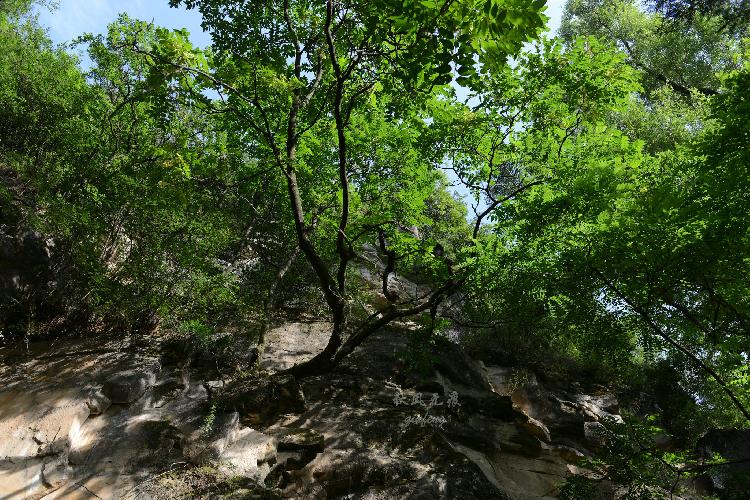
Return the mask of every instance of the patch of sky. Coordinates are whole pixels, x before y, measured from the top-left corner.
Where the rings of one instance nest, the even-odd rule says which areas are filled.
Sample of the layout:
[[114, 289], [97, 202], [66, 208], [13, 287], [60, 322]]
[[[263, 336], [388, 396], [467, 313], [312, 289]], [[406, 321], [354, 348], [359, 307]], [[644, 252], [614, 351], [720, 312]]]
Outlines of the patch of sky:
[[[126, 13], [132, 18], [152, 22], [156, 25], [170, 29], [186, 29], [190, 34], [190, 40], [196, 47], [205, 47], [211, 44], [210, 35], [201, 28], [202, 17], [198, 11], [169, 7], [168, 0], [60, 0], [55, 7], [37, 6], [40, 23], [47, 28], [50, 38], [57, 44], [69, 44], [84, 33], [105, 34], [109, 23], [114, 22], [120, 13]], [[450, 169], [446, 169], [449, 179], [454, 186], [454, 195], [468, 205], [470, 219], [477, 210], [481, 211], [486, 205], [483, 200], [476, 200]], [[554, 36], [559, 28], [566, 0], [547, 0], [545, 15], [549, 18], [547, 36]], [[476, 104], [466, 88], [454, 84], [457, 98]], [[83, 68], [88, 68], [91, 63], [83, 48], [75, 48]], [[212, 93], [211, 97], [219, 97]]]
[[[478, 198], [463, 184], [454, 171], [449, 165], [445, 165], [444, 170], [453, 188], [453, 196], [462, 201], [469, 209], [467, 216], [470, 220], [474, 220], [478, 214], [487, 208], [488, 204], [487, 200], [482, 198]], [[566, 0], [548, 0], [544, 14], [549, 18], [547, 24], [547, 30], [543, 36], [554, 37], [559, 29], [561, 22]], [[478, 99], [470, 94], [468, 89], [459, 85], [454, 83], [457, 98], [471, 106], [475, 106], [479, 104]], [[523, 50], [533, 50], [533, 44], [527, 43]], [[508, 62], [514, 66], [514, 60]]]
[[[211, 42], [210, 35], [202, 30], [201, 25], [202, 18], [198, 11], [181, 8], [170, 8], [167, 0], [60, 0], [55, 7], [38, 6], [36, 10], [39, 17], [40, 24], [46, 27], [53, 42], [60, 44], [69, 44], [83, 33], [106, 34], [108, 24], [116, 20], [119, 13], [126, 13], [132, 18], [154, 23], [156, 25], [171, 29], [180, 29], [185, 28], [189, 31], [191, 43], [199, 47], [207, 47]], [[76, 51], [84, 68], [90, 67], [90, 61], [82, 49]]]

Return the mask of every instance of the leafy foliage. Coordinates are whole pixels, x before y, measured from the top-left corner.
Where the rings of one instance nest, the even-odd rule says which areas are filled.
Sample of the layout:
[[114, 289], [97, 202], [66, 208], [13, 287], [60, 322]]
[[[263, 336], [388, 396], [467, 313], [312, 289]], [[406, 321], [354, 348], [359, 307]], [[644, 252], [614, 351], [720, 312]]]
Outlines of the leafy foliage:
[[[3, 203], [21, 208], [23, 222], [53, 237], [70, 258], [76, 298], [67, 307], [89, 308], [93, 326], [132, 329], [159, 325], [208, 343], [232, 323], [251, 324], [260, 350], [276, 310], [296, 304], [333, 321], [328, 347], [309, 362], [290, 369], [302, 377], [332, 368], [377, 329], [413, 317], [423, 326], [410, 337], [409, 353], [413, 366], [429, 369], [430, 350], [448, 324], [514, 338], [538, 362], [566, 357], [634, 386], [651, 378], [650, 391], [666, 394], [660, 424], [687, 445], [710, 426], [746, 427], [749, 421], [750, 227], [750, 147], [750, 68], [746, 24], [731, 24], [708, 3], [682, 24], [630, 1], [570, 0], [559, 39], [537, 39], [544, 25], [543, 2], [527, 0], [259, 2], [248, 0], [175, 0], [170, 3], [200, 10], [213, 46], [194, 48], [185, 30], [168, 30], [121, 15], [102, 36], [84, 35], [77, 42], [87, 49], [93, 66], [84, 74], [74, 57], [52, 45], [29, 11], [30, 1], [3, 3], [0, 12], [0, 104], [4, 112], [0, 138], [0, 167], [20, 183], [33, 201], [25, 206], [10, 185], [1, 191]], [[691, 458], [633, 446], [633, 439], [651, 440], [659, 429], [633, 421], [627, 429], [613, 429], [610, 445], [594, 468], [645, 495], [672, 478], [677, 463]], [[423, 294], [414, 296], [394, 285], [396, 272], [421, 284]], [[359, 275], [364, 256], [377, 254], [376, 283]], [[562, 493], [583, 498], [589, 484], [569, 482]], [[466, 192], [466, 205], [451, 194], [452, 183]]]

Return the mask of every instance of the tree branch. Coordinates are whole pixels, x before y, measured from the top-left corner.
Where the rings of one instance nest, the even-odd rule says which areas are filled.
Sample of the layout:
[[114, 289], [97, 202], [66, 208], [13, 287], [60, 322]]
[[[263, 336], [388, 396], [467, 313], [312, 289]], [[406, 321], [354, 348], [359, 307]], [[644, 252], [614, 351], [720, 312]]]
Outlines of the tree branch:
[[603, 273], [593, 266], [589, 266], [608, 288], [612, 291], [636, 313], [640, 316], [653, 332], [663, 339], [670, 345], [685, 355], [690, 359], [701, 369], [711, 376], [739, 410], [746, 419], [750, 422], [750, 413], [741, 402], [718, 373], [690, 351], [675, 340], [661, 329], [650, 316], [646, 310], [629, 299], [614, 283], [605, 277]]

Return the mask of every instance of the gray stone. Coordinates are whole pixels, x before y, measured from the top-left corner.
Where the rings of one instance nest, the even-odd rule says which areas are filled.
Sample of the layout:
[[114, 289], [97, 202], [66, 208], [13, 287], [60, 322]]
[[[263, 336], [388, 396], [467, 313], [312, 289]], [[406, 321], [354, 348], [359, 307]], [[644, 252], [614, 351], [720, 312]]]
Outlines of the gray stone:
[[40, 476], [45, 487], [50, 491], [58, 489], [69, 481], [70, 473], [70, 469], [64, 456], [58, 456], [44, 463], [42, 467]]
[[521, 418], [516, 422], [519, 426], [531, 435], [546, 443], [551, 442], [550, 432], [543, 422], [527, 416], [526, 418]]
[[270, 466], [261, 466], [275, 459], [277, 442], [275, 438], [250, 428], [240, 426], [239, 415], [235, 413], [217, 415], [210, 431], [204, 428], [196, 430], [184, 438], [182, 442], [183, 456], [191, 462], [197, 465], [211, 463], [218, 464], [220, 469], [228, 474], [255, 478], [262, 481], [270, 470]]
[[310, 429], [298, 428], [283, 428], [274, 434], [278, 441], [278, 451], [305, 451], [319, 453], [324, 450], [324, 437], [316, 431]]
[[234, 442], [228, 445], [216, 459], [229, 473], [256, 478], [263, 481], [271, 468], [269, 463], [275, 459], [277, 444], [275, 438], [253, 429], [243, 428], [238, 432]]
[[580, 451], [572, 447], [563, 445], [557, 445], [552, 449], [555, 453], [567, 462], [572, 463], [577, 463], [585, 459], [585, 455]]
[[224, 388], [225, 384], [223, 380], [213, 380], [205, 383], [206, 386], [212, 391], [216, 391], [220, 390]]
[[723, 466], [714, 468], [706, 472], [706, 482], [711, 482], [716, 493], [720, 493], [721, 498], [746, 498], [747, 493], [750, 489], [750, 464], [747, 460], [750, 455], [750, 429], [712, 429], [701, 438], [697, 444], [699, 454], [704, 457], [709, 457], [716, 453], [720, 454], [725, 461], [736, 462]]
[[608, 437], [609, 432], [603, 424], [599, 422], [584, 422], [584, 435], [587, 443], [595, 447], [600, 447], [604, 445]]
[[199, 428], [190, 433], [183, 438], [182, 447], [184, 457], [194, 464], [202, 464], [219, 458], [227, 447], [236, 441], [240, 431], [239, 416], [237, 412], [223, 414], [219, 414], [214, 417], [213, 422], [210, 428], [204, 427]]
[[98, 391], [91, 394], [88, 398], [86, 402], [91, 416], [101, 415], [112, 403], [110, 399], [101, 391]]
[[105, 396], [110, 399], [112, 403], [123, 404], [131, 403], [139, 399], [156, 381], [156, 369], [150, 368], [144, 368], [125, 371], [118, 374], [107, 380], [102, 387], [102, 391]]

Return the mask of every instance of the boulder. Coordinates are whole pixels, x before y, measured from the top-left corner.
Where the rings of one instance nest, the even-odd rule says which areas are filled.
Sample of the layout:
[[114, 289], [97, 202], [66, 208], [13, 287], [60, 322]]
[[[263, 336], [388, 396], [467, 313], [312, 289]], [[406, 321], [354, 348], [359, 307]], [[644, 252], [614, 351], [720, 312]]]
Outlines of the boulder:
[[97, 391], [92, 393], [91, 393], [86, 401], [91, 416], [96, 416], [102, 414], [112, 403], [110, 399], [101, 391]]
[[660, 432], [653, 436], [652, 443], [655, 448], [662, 451], [674, 451], [676, 448], [675, 440], [671, 435], [665, 432]]
[[102, 392], [112, 403], [121, 404], [129, 404], [139, 399], [156, 381], [157, 367], [145, 367], [143, 368], [130, 370], [118, 373], [107, 380], [102, 387]]
[[535, 458], [541, 455], [544, 449], [542, 443], [538, 438], [519, 429], [517, 425], [505, 424], [498, 427], [497, 432], [501, 451], [512, 454], [530, 458]]
[[584, 434], [587, 443], [595, 448], [599, 448], [605, 444], [610, 433], [602, 423], [594, 421], [584, 423]]
[[324, 451], [324, 437], [316, 431], [310, 429], [285, 427], [273, 434], [278, 441], [278, 451], [307, 451], [317, 453]]
[[228, 445], [216, 458], [223, 470], [230, 474], [256, 478], [262, 482], [271, 469], [270, 464], [276, 457], [276, 448], [277, 444], [275, 438], [253, 429], [243, 428], [238, 432], [234, 442]]
[[512, 398], [514, 406], [525, 414], [546, 426], [549, 432], [551, 440], [559, 444], [574, 443], [582, 444], [588, 442], [589, 438], [586, 434], [586, 424], [590, 422], [600, 422], [604, 426], [623, 423], [622, 417], [614, 412], [619, 406], [616, 398], [606, 393], [595, 396], [580, 393], [552, 392], [537, 384], [532, 384], [513, 391]]
[[524, 430], [531, 435], [548, 444], [551, 440], [550, 433], [547, 427], [541, 422], [531, 417], [526, 416], [525, 418], [519, 418], [516, 423]]
[[196, 429], [186, 435], [182, 441], [183, 456], [189, 461], [196, 464], [203, 464], [219, 458], [227, 447], [236, 441], [240, 432], [239, 415], [237, 412], [214, 415], [212, 425]]
[[253, 425], [261, 424], [284, 414], [297, 413], [303, 412], [305, 408], [305, 397], [301, 387], [295, 378], [291, 375], [281, 375], [264, 378], [250, 379], [235, 381], [226, 386], [218, 401], [219, 407], [225, 411], [235, 411], [239, 413], [243, 422]]
[[737, 429], [712, 429], [701, 438], [697, 444], [699, 455], [707, 458], [717, 453], [726, 461], [737, 462], [727, 465], [710, 468], [703, 478], [706, 483], [710, 483], [714, 492], [719, 493], [722, 498], [746, 498], [746, 494], [750, 489], [750, 444], [750, 429], [741, 430]]
[[585, 459], [586, 457], [582, 452], [572, 447], [567, 446], [563, 445], [557, 445], [552, 448], [553, 452], [559, 456], [567, 462], [572, 463], [578, 463]]
[[605, 393], [604, 395], [594, 396], [583, 394], [578, 394], [574, 396], [574, 400], [587, 419], [597, 421], [602, 421], [605, 423], [613, 422], [619, 424], [623, 423], [622, 417], [616, 413], [619, 409], [619, 404], [617, 400], [614, 396]]
[[210, 428], [202, 427], [188, 434], [182, 441], [183, 456], [192, 463], [198, 465], [213, 463], [218, 464], [221, 470], [227, 474], [256, 478], [262, 481], [270, 470], [270, 466], [261, 467], [276, 458], [277, 439], [256, 430], [241, 426], [238, 412], [216, 415]]
[[213, 381], [209, 381], [205, 382], [205, 385], [209, 391], [213, 392], [217, 392], [223, 389], [226, 383], [222, 380], [211, 380]]
[[186, 392], [192, 392], [193, 397], [196, 389], [201, 392], [200, 398], [208, 398], [208, 394], [202, 384], [194, 383], [192, 388], [189, 380], [185, 380], [180, 376], [171, 376], [159, 381], [157, 385], [153, 386], [150, 393], [153, 406], [158, 408], [167, 406], [180, 399], [180, 396], [187, 396]]
[[[27, 330], [29, 320], [39, 324], [66, 314], [65, 307], [64, 283], [68, 277], [64, 275], [65, 266], [53, 264], [51, 258], [55, 242], [36, 231], [29, 230], [23, 219], [15, 221], [0, 207], [0, 302], [2, 309], [0, 316], [0, 330], [9, 335], [19, 334]], [[29, 312], [34, 310], [33, 319]]]

